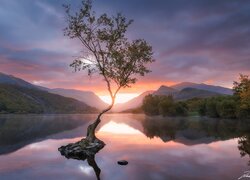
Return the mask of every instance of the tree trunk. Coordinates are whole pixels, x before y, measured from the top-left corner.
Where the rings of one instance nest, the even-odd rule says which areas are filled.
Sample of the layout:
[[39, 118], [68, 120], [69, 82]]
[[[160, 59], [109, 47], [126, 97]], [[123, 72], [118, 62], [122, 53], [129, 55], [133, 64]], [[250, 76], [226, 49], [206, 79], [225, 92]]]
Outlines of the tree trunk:
[[98, 126], [101, 121], [101, 119], [100, 119], [102, 115], [112, 109], [113, 106], [115, 102], [116, 96], [116, 95], [122, 86], [119, 86], [116, 90], [114, 94], [112, 93], [109, 82], [106, 78], [106, 81], [108, 85], [108, 90], [109, 90], [112, 102], [111, 102], [110, 106], [103, 110], [97, 117], [97, 118], [94, 123], [90, 124], [87, 129], [87, 135], [86, 139], [90, 142], [94, 142], [97, 139], [95, 135], [95, 130], [97, 126]]
[[97, 117], [97, 118], [94, 123], [90, 124], [87, 129], [87, 135], [86, 139], [90, 142], [94, 142], [97, 139], [95, 135], [95, 131], [97, 127], [101, 121], [101, 119], [100, 119], [103, 114], [107, 112], [112, 108], [114, 103], [114, 99], [112, 99], [112, 104], [106, 109], [101, 112]]
[[99, 117], [99, 114], [98, 116], [94, 123], [90, 124], [87, 129], [87, 138], [86, 139], [90, 142], [94, 142], [96, 138], [95, 134], [95, 130], [98, 125], [101, 121]]

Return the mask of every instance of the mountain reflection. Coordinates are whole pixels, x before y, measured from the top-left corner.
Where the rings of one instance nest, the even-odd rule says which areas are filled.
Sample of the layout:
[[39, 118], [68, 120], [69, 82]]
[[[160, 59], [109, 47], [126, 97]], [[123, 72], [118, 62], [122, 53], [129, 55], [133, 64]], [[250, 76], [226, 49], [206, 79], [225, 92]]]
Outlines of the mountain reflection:
[[236, 121], [236, 120], [221, 119], [191, 118], [193, 119], [185, 118], [158, 118], [154, 119], [150, 118], [146, 118], [142, 123], [143, 128], [143, 132], [147, 137], [152, 138], [157, 137], [161, 138], [165, 143], [172, 140], [177, 142], [181, 142], [182, 144], [189, 145], [205, 143], [209, 143], [220, 140], [227, 140], [232, 138], [236, 138], [244, 136], [250, 129], [249, 125], [246, 126], [247, 122]]
[[[161, 139], [165, 142], [172, 141], [178, 142], [187, 145], [192, 145], [205, 143], [206, 144], [217, 141], [222, 140], [226, 140], [234, 138], [238, 138], [238, 148], [240, 152], [241, 157], [247, 156], [250, 158], [250, 124], [249, 120], [241, 120], [219, 119], [212, 119], [204, 118], [202, 119], [198, 118], [194, 119], [170, 118], [158, 118], [154, 119], [150, 118], [146, 118], [142, 122], [143, 132], [147, 137], [152, 138], [157, 137]], [[249, 161], [248, 165], [250, 165], [250, 159]]]
[[[188, 146], [202, 144], [209, 144], [213, 142], [238, 138], [238, 148], [242, 157], [250, 155], [250, 120], [238, 120], [214, 119], [194, 117], [190, 118], [175, 118], [147, 117], [143, 115], [135, 115], [111, 114], [105, 116], [98, 131], [105, 133], [136, 134], [144, 134], [149, 138], [159, 138], [164, 142], [174, 141]], [[90, 121], [94, 119], [96, 115], [8, 115], [0, 115], [0, 155], [13, 152], [29, 144], [48, 139], [60, 139], [80, 137], [84, 136], [86, 127]], [[94, 156], [92, 159], [86, 160], [91, 164], [98, 176], [99, 168], [95, 162]]]
[[[58, 133], [63, 131], [70, 130], [83, 125], [89, 122], [90, 116], [85, 117], [87, 120], [83, 120], [81, 116], [75, 115], [17, 115], [0, 115], [0, 155], [10, 153], [15, 151], [29, 144], [39, 141], [43, 140], [48, 139], [48, 136]], [[84, 129], [82, 129], [82, 134], [85, 134]]]

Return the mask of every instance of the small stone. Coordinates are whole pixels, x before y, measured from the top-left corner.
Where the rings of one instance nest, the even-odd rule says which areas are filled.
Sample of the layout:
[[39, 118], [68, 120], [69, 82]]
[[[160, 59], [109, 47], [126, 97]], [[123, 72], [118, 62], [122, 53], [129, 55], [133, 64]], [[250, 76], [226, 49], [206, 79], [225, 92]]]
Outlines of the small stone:
[[124, 160], [119, 160], [117, 163], [120, 165], [127, 165], [128, 163], [128, 161]]

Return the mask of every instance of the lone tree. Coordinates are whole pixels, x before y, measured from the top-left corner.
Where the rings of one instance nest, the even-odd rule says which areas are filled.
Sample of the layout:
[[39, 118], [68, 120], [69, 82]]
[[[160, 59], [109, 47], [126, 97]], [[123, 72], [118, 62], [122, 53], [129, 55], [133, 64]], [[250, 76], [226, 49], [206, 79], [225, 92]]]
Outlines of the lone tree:
[[89, 77], [94, 73], [98, 73], [106, 83], [109, 94], [112, 100], [112, 103], [98, 115], [94, 123], [88, 125], [86, 141], [92, 142], [96, 139], [95, 130], [101, 120], [101, 116], [112, 108], [115, 102], [116, 96], [120, 89], [123, 88], [129, 87], [136, 82], [138, 76], [143, 76], [151, 71], [146, 66], [154, 61], [152, 57], [152, 48], [144, 39], [137, 39], [130, 42], [126, 36], [125, 37], [128, 26], [134, 21], [130, 20], [127, 20], [122, 14], [118, 13], [114, 16], [110, 16], [105, 13], [99, 16], [92, 10], [92, 0], [83, 0], [81, 6], [78, 11], [72, 14], [70, 5], [64, 5], [67, 17], [67, 26], [64, 30], [64, 35], [72, 39], [78, 39], [81, 43], [84, 53], [78, 57], [74, 59], [70, 66], [74, 68], [75, 71], [87, 70]]

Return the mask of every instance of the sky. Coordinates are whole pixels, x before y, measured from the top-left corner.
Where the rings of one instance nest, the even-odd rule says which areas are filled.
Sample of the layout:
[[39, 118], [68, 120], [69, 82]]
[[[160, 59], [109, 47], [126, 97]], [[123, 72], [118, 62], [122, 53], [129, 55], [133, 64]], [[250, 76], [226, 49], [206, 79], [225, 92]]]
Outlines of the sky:
[[[95, 0], [93, 9], [99, 14], [103, 13], [114, 14], [119, 12], [135, 22], [128, 28], [127, 37], [131, 40], [141, 38], [145, 39], [153, 48], [155, 62], [150, 67], [151, 73], [139, 79], [137, 83], [130, 88], [120, 91], [125, 94], [130, 92], [133, 96], [144, 91], [157, 89], [161, 85], [171, 85], [181, 82], [187, 82], [204, 83], [232, 87], [232, 82], [238, 78], [239, 73], [250, 74], [250, 1], [245, 0], [142, 0]], [[72, 61], [82, 50], [81, 44], [76, 40], [72, 40], [63, 35], [63, 28], [66, 27], [65, 14], [62, 5], [70, 3], [75, 10], [80, 4], [79, 0], [0, 0], [0, 72], [16, 76], [35, 84], [51, 88], [67, 88], [93, 91], [97, 94], [103, 96], [107, 94], [105, 83], [97, 75], [89, 78], [84, 71], [75, 73], [69, 66]]]

